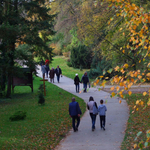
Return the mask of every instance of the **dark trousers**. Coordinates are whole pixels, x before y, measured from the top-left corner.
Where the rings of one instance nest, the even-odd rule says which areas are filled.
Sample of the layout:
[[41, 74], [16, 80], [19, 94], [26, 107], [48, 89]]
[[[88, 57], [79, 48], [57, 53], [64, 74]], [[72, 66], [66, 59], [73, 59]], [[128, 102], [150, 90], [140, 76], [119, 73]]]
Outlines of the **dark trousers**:
[[90, 113], [90, 115], [92, 123], [92, 129], [95, 129], [96, 117], [96, 115], [92, 113]]
[[57, 80], [59, 83], [60, 76], [61, 75], [57, 75]]
[[105, 120], [106, 116], [100, 116], [100, 125], [101, 129], [104, 125], [105, 128], [105, 122], [106, 118]]
[[79, 84], [74, 85], [76, 86], [76, 92], [79, 92]]
[[84, 92], [87, 92], [87, 83], [83, 83]]
[[[72, 126], [75, 132], [76, 131], [76, 127], [77, 129], [80, 123], [80, 117], [76, 116], [72, 116]], [[76, 122], [77, 119], [77, 124]]]

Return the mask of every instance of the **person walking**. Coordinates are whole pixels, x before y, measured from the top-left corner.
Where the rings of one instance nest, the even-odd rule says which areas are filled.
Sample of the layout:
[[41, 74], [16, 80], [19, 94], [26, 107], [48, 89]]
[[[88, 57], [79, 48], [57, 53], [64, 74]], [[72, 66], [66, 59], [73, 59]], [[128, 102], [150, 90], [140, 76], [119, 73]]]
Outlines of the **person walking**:
[[91, 96], [90, 95], [89, 102], [87, 104], [87, 109], [89, 110], [90, 118], [91, 116], [92, 126], [92, 131], [96, 130], [95, 129], [96, 118], [97, 114], [93, 111], [94, 109], [92, 108], [96, 107], [96, 109], [98, 109], [97, 104], [94, 100], [95, 99]]
[[42, 77], [45, 78], [46, 68], [46, 67], [43, 62], [41, 68], [42, 73]]
[[51, 82], [55, 83], [54, 82], [54, 79], [55, 71], [53, 66], [49, 73], [50, 81]]
[[46, 76], [48, 79], [48, 75], [49, 69], [50, 71], [49, 65], [47, 62], [45, 66], [46, 72]]
[[[69, 114], [72, 119], [72, 125], [74, 132], [78, 131], [78, 129], [80, 122], [80, 116], [82, 113], [80, 108], [78, 102], [76, 102], [74, 97], [72, 97], [72, 101], [73, 102], [69, 103]], [[77, 124], [76, 122], [77, 120]]]
[[98, 110], [100, 118], [100, 125], [101, 129], [105, 130], [106, 114], [107, 108], [105, 104], [103, 104], [103, 100], [100, 100], [100, 104], [98, 108]]
[[59, 82], [60, 78], [60, 74], [62, 77], [62, 72], [60, 67], [59, 69], [59, 64], [55, 70], [55, 71], [57, 78], [58, 84]]
[[77, 73], [74, 79], [74, 82], [76, 90], [76, 93], [79, 93], [79, 89], [80, 87], [79, 86], [80, 80], [78, 76], [78, 75]]
[[87, 92], [87, 84], [89, 81], [89, 79], [86, 71], [82, 77], [81, 82], [83, 82], [83, 86], [84, 90], [83, 92]]

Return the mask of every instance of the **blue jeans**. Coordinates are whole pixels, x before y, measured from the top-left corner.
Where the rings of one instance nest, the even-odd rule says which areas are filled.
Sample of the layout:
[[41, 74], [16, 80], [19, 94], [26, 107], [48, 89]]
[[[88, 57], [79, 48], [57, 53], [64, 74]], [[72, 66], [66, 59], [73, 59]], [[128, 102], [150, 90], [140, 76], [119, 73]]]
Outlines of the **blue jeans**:
[[79, 92], [79, 84], [74, 85], [76, 86], [76, 92]]
[[90, 115], [92, 122], [92, 129], [95, 129], [96, 117], [96, 115], [92, 113], [90, 113]]
[[[80, 117], [76, 116], [71, 116], [72, 118], [72, 126], [75, 132], [76, 131], [76, 127], [77, 129], [80, 123]], [[75, 124], [75, 120], [77, 120], [77, 124]]]
[[60, 76], [61, 75], [57, 75], [57, 80], [59, 83]]
[[87, 83], [83, 83], [84, 92], [86, 92], [87, 87]]

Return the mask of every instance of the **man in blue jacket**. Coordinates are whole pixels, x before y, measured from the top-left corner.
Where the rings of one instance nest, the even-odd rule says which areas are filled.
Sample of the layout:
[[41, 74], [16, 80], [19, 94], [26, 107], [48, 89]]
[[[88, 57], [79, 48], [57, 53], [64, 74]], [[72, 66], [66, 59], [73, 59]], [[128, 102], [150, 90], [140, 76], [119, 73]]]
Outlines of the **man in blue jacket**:
[[83, 86], [84, 90], [83, 92], [87, 92], [87, 84], [89, 81], [89, 79], [86, 71], [82, 77], [81, 82], [83, 82]]
[[[78, 102], [76, 102], [74, 97], [73, 96], [72, 101], [73, 102], [69, 103], [69, 114], [72, 119], [72, 125], [74, 132], [78, 131], [78, 127], [80, 123], [80, 116], [82, 113], [80, 108]], [[75, 120], [77, 120], [77, 124], [75, 126]]]

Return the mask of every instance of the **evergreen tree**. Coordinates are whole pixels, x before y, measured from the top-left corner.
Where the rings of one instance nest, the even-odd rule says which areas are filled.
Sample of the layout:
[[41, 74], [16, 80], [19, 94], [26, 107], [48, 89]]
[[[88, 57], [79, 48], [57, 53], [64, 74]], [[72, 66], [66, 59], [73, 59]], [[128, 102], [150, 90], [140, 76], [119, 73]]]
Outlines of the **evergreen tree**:
[[[46, 33], [43, 35], [48, 35], [46, 34], [52, 35], [54, 34], [53, 27], [53, 21], [54, 15], [49, 15], [48, 13], [50, 9], [45, 5], [45, 0], [32, 0], [28, 1], [20, 0], [1, 0], [0, 3], [0, 64], [2, 72], [0, 74], [0, 78], [4, 80], [1, 83], [1, 87], [3, 87], [7, 80], [7, 97], [9, 97], [11, 93], [11, 82], [12, 76], [15, 71], [15, 59], [19, 59], [16, 50], [16, 46], [22, 44], [26, 44], [30, 46], [29, 53], [30, 51], [31, 55], [35, 54], [36, 56], [40, 56], [50, 60], [52, 59], [52, 48], [49, 48], [45, 40], [44, 40], [38, 35], [41, 31]], [[26, 62], [28, 62], [28, 58], [26, 56]], [[5, 80], [3, 77], [4, 75], [6, 78]], [[2, 88], [0, 89], [3, 90]]]

